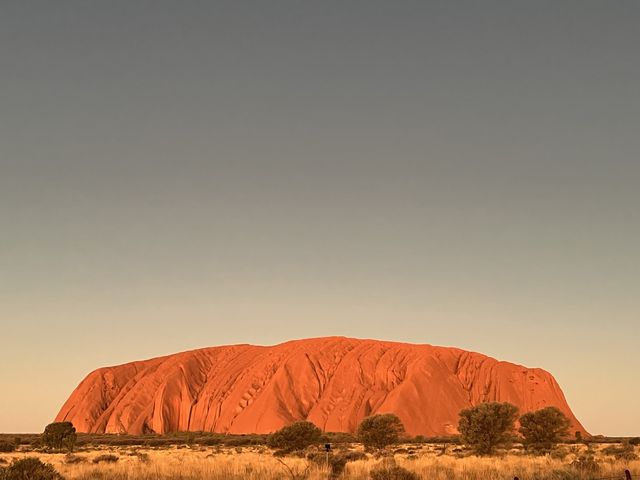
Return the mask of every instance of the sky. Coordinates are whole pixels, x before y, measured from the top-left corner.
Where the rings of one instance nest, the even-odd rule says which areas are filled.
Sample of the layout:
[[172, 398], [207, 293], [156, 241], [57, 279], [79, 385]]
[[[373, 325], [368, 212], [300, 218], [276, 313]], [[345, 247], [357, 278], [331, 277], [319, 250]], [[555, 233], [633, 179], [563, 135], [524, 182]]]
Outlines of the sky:
[[460, 347], [553, 373], [576, 415], [593, 434], [640, 435], [639, 382], [640, 217], [640, 2], [630, 1], [319, 1], [9, 1], [0, 4], [0, 432], [41, 432], [79, 381], [95, 368], [201, 347], [236, 343], [273, 344], [296, 338], [338, 335]]

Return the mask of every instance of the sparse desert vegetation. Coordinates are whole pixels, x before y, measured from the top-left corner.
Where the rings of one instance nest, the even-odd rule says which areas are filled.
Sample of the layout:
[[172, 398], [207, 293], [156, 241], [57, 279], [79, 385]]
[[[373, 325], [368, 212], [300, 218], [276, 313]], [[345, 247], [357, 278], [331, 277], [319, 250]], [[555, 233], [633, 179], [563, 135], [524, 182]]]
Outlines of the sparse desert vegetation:
[[[404, 443], [382, 450], [367, 453], [360, 443], [336, 443], [329, 456], [331, 468], [326, 465], [326, 455], [321, 445], [309, 447], [303, 452], [281, 457], [273, 456], [274, 450], [264, 445], [235, 446], [187, 444], [155, 446], [124, 446], [88, 444], [77, 448], [73, 455], [66, 452], [49, 452], [28, 444], [19, 446], [17, 451], [0, 454], [0, 466], [5, 468], [4, 480], [13, 480], [18, 477], [7, 476], [7, 468], [16, 460], [34, 457], [51, 466], [66, 480], [277, 480], [285, 479], [316, 480], [332, 478], [346, 480], [411, 480], [415, 479], [444, 480], [454, 479], [477, 480], [507, 480], [517, 476], [522, 480], [584, 480], [607, 477], [624, 478], [624, 469], [630, 469], [634, 479], [640, 478], [639, 447], [627, 442], [616, 443], [561, 444], [545, 455], [534, 455], [517, 443], [507, 450], [497, 450], [495, 456], [477, 456], [469, 449], [455, 443]], [[332, 472], [337, 459], [345, 459], [340, 471]], [[39, 480], [58, 477], [33, 477], [32, 480]]]
[[8, 446], [0, 457], [0, 480], [273, 480], [280, 479], [303, 480], [433, 480], [493, 480], [517, 478], [521, 480], [568, 480], [625, 479], [625, 471], [631, 471], [632, 479], [640, 480], [640, 442], [634, 438], [619, 439], [593, 438], [580, 441], [568, 439], [567, 420], [558, 410], [546, 408], [526, 414], [521, 419], [520, 437], [514, 435], [514, 424], [518, 409], [507, 403], [487, 403], [460, 412], [460, 435], [442, 438], [408, 437], [400, 419], [392, 414], [374, 415], [363, 419], [355, 435], [323, 432], [310, 421], [295, 422], [269, 435], [228, 435], [198, 432], [186, 432], [163, 436], [99, 435], [77, 434], [70, 423], [55, 423], [47, 426], [43, 434], [14, 437], [0, 434], [0, 445]]

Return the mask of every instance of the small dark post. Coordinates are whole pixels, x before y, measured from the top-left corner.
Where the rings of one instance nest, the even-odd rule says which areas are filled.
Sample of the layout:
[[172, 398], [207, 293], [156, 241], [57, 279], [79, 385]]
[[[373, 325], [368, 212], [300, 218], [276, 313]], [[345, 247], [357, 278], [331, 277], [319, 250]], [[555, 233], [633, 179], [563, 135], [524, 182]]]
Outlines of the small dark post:
[[329, 454], [331, 450], [331, 444], [329, 443], [325, 443], [324, 448], [325, 446], [326, 456], [326, 463], [328, 469], [329, 467]]
[[625, 476], [626, 480], [632, 480], [631, 474], [629, 470], [625, 470]]

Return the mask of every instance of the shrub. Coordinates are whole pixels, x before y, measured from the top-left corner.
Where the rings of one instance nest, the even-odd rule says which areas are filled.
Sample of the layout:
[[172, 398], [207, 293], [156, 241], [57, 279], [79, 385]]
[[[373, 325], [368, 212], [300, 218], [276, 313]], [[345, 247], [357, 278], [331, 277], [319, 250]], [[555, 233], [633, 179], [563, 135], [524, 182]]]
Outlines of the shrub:
[[150, 447], [160, 447], [170, 445], [172, 444], [170, 439], [160, 438], [153, 438], [143, 441], [143, 445]]
[[259, 445], [265, 443], [265, 437], [260, 435], [238, 435], [234, 436], [230, 436], [223, 439], [223, 444], [227, 446], [240, 446]]
[[387, 446], [398, 442], [399, 438], [405, 433], [404, 427], [400, 419], [395, 414], [380, 414], [365, 418], [360, 424], [358, 428], [358, 437], [365, 447], [383, 448]]
[[603, 449], [602, 452], [603, 454], [615, 456], [614, 457], [619, 460], [625, 460], [629, 461], [633, 460], [637, 460], [638, 458], [634, 451], [634, 446], [628, 441], [626, 441], [621, 444], [610, 445]]
[[0, 479], [5, 480], [64, 480], [63, 476], [59, 474], [51, 464], [44, 463], [35, 457], [28, 457], [17, 460], [14, 460], [10, 466], [0, 473]]
[[592, 475], [600, 471], [600, 465], [596, 459], [591, 455], [581, 455], [576, 458], [570, 465], [577, 470], [582, 474], [590, 474]]
[[77, 438], [76, 430], [71, 422], [56, 422], [47, 425], [41, 439], [44, 446], [48, 448], [57, 449], [66, 448], [69, 452], [73, 451]]
[[355, 435], [350, 433], [342, 432], [324, 432], [322, 442], [324, 443], [341, 444], [356, 443], [357, 439]]
[[629, 443], [631, 445], [636, 446], [640, 445], [640, 437], [630, 438]]
[[0, 452], [5, 453], [9, 453], [14, 451], [16, 447], [15, 444], [7, 441], [0, 441]]
[[568, 454], [569, 452], [564, 448], [556, 448], [552, 450], [551, 450], [549, 454], [551, 458], [559, 460], [564, 460]]
[[368, 457], [367, 457], [366, 453], [359, 451], [347, 451], [347, 452], [343, 454], [347, 460], [347, 462], [357, 461], [362, 460], [367, 460]]
[[78, 456], [70, 453], [65, 456], [64, 461], [65, 464], [77, 464], [86, 462], [88, 460], [84, 457], [82, 456]]
[[461, 434], [462, 441], [473, 448], [478, 454], [491, 454], [497, 446], [510, 442], [518, 409], [510, 403], [489, 402], [491, 403], [483, 403], [471, 408], [462, 410], [459, 414], [460, 418], [458, 428]]
[[322, 431], [312, 423], [307, 421], [299, 421], [287, 426], [286, 426], [269, 436], [268, 441], [268, 445], [272, 448], [280, 449], [284, 452], [290, 452], [296, 450], [302, 450], [311, 445], [319, 443], [322, 435]]
[[98, 456], [93, 459], [93, 463], [97, 464], [102, 462], [107, 463], [114, 463], [118, 461], [119, 457], [113, 454], [103, 454]]
[[375, 468], [370, 471], [370, 476], [372, 480], [420, 480], [420, 478], [417, 474], [410, 471], [402, 467], [396, 465], [388, 466], [383, 465]]
[[537, 450], [552, 449], [554, 445], [560, 442], [562, 438], [567, 436], [570, 423], [568, 419], [558, 408], [551, 406], [533, 412], [529, 412], [521, 416], [519, 420], [520, 424], [519, 432], [524, 438], [523, 442], [526, 447]]
[[308, 454], [306, 458], [311, 462], [319, 466], [328, 466], [330, 478], [334, 479], [339, 477], [344, 470], [347, 462], [349, 461], [346, 455], [338, 454], [330, 454], [328, 455], [324, 452], [313, 452]]
[[150, 462], [150, 458], [148, 454], [143, 452], [138, 452], [137, 451], [136, 456], [141, 463], [148, 463]]
[[220, 439], [216, 437], [204, 437], [197, 440], [197, 443], [204, 446], [212, 446], [219, 445], [222, 443]]

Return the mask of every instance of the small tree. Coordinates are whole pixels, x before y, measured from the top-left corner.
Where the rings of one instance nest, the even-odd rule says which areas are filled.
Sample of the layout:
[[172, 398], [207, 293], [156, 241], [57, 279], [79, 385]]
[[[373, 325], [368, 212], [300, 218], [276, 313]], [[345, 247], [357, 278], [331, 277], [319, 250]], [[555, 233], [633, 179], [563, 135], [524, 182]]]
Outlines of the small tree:
[[383, 448], [387, 446], [398, 442], [399, 438], [406, 432], [400, 419], [395, 414], [379, 414], [365, 418], [359, 425], [357, 435], [365, 447]]
[[529, 448], [539, 450], [546, 449], [550, 449], [568, 435], [568, 430], [570, 426], [570, 422], [566, 416], [556, 407], [551, 406], [527, 413], [521, 416], [519, 420], [520, 424], [519, 432], [524, 438], [523, 443]]
[[463, 442], [468, 445], [473, 447], [477, 453], [484, 455], [493, 453], [496, 447], [509, 441], [513, 430], [518, 411], [517, 407], [509, 403], [490, 402], [480, 404], [474, 407], [460, 411], [460, 416], [458, 428]]
[[284, 427], [270, 435], [268, 439], [268, 445], [272, 448], [276, 448], [286, 452], [290, 452], [296, 450], [302, 450], [311, 445], [319, 443], [321, 439], [322, 431], [312, 423], [307, 421], [299, 421]]
[[42, 435], [42, 442], [44, 446], [54, 449], [60, 449], [65, 448], [71, 452], [74, 448], [77, 437], [75, 428], [71, 422], [56, 422], [47, 425], [43, 434]]

